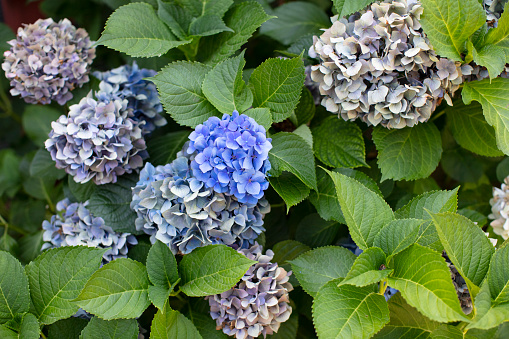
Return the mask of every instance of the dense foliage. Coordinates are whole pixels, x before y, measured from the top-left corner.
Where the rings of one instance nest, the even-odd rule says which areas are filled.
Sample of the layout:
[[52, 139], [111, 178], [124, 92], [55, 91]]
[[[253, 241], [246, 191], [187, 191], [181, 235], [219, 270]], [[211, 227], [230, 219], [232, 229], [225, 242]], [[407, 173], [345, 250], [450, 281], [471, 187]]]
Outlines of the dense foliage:
[[42, 0], [39, 5], [47, 18], [25, 25], [15, 32], [0, 24], [0, 40], [4, 55], [0, 85], [0, 338], [7, 338], [258, 338], [505, 338], [509, 337], [509, 16], [508, 0], [308, 0], [304, 1], [180, 0]]

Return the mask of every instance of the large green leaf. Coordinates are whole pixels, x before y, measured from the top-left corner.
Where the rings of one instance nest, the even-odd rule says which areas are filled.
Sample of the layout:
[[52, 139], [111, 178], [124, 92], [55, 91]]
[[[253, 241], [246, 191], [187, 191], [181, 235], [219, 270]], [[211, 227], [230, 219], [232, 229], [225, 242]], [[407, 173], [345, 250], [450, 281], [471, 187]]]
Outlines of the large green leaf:
[[355, 261], [356, 257], [352, 252], [345, 248], [329, 246], [315, 249], [302, 254], [295, 259], [291, 260], [292, 270], [304, 290], [309, 294], [314, 297], [321, 287], [330, 281], [340, 278], [346, 277], [351, 267]]
[[230, 114], [235, 110], [241, 113], [250, 107], [253, 101], [253, 94], [242, 78], [242, 72], [245, 65], [244, 51], [237, 56], [223, 61], [219, 63], [206, 75], [202, 85], [202, 91], [210, 102], [222, 113]]
[[100, 39], [97, 43], [127, 54], [133, 57], [147, 57], [160, 56], [166, 53], [170, 49], [191, 41], [178, 41], [162, 21], [157, 16], [152, 6], [145, 3], [131, 3], [117, 9], [109, 18]]
[[424, 339], [429, 337], [430, 333], [440, 325], [440, 323], [431, 320], [420, 313], [414, 308], [407, 303], [401, 295], [401, 293], [397, 293], [396, 295], [392, 296], [388, 302], [388, 305], [390, 313], [390, 322], [373, 338], [380, 339], [391, 339], [395, 338], [406, 339]]
[[312, 191], [309, 197], [309, 201], [313, 204], [317, 211], [324, 220], [334, 220], [344, 224], [346, 222], [344, 219], [339, 202], [333, 180], [323, 168], [317, 168], [317, 190]]
[[272, 136], [272, 148], [269, 152], [269, 157], [272, 167], [271, 171], [275, 176], [279, 176], [282, 171], [287, 171], [292, 173], [310, 188], [317, 189], [315, 168], [314, 163], [314, 158], [312, 150], [308, 143], [301, 137], [293, 133], [281, 132]]
[[379, 153], [378, 160], [378, 165], [382, 173], [382, 177], [381, 182], [387, 179], [402, 180], [414, 180], [429, 177], [438, 165], [442, 154], [442, 149], [440, 133], [434, 124], [428, 123], [419, 124], [411, 128], [397, 129], [387, 129], [380, 126], [373, 130], [373, 140]]
[[32, 141], [38, 146], [42, 146], [48, 138], [48, 135], [51, 130], [51, 122], [57, 120], [61, 114], [58, 110], [47, 106], [35, 105], [28, 105], [23, 113], [22, 121], [24, 130]]
[[149, 162], [155, 166], [162, 165], [163, 166], [172, 162], [176, 157], [176, 153], [182, 150], [183, 146], [188, 139], [190, 132], [185, 130], [168, 133], [164, 135], [152, 138], [147, 142], [147, 150], [150, 156]]
[[392, 221], [379, 232], [375, 238], [374, 242], [374, 246], [381, 248], [386, 255], [391, 257], [407, 248], [415, 243], [418, 237], [420, 227], [425, 221], [418, 219], [399, 219]]
[[260, 33], [270, 37], [285, 45], [289, 45], [304, 35], [309, 34], [315, 34], [319, 35], [320, 29], [325, 28], [330, 26], [330, 20], [328, 15], [319, 7], [312, 3], [300, 1], [295, 1], [278, 6], [273, 13], [276, 17], [264, 23], [260, 29]]
[[372, 3], [376, 1], [374, 0], [333, 0], [334, 7], [336, 8], [337, 12], [339, 15], [339, 17], [343, 17], [348, 16], [363, 9]]
[[440, 56], [449, 58], [458, 61], [463, 61], [463, 55], [466, 51], [466, 43], [469, 37], [473, 35], [486, 21], [486, 14], [482, 6], [478, 0], [421, 0], [424, 10], [421, 16], [420, 22], [431, 44]]
[[506, 4], [503, 12], [500, 18], [499, 18], [497, 27], [489, 30], [488, 34], [486, 35], [485, 44], [489, 46], [490, 45], [494, 45], [502, 48], [505, 50], [506, 58], [507, 63], [509, 60], [509, 5]]
[[443, 258], [439, 253], [419, 245], [415, 244], [395, 256], [389, 267], [394, 269], [393, 275], [387, 279], [389, 286], [399, 290], [407, 302], [429, 318], [440, 322], [463, 321], [470, 321], [465, 316], [460, 306], [458, 298], [450, 276], [450, 271]]
[[253, 92], [254, 99], [253, 104], [254, 107], [266, 107], [270, 109], [272, 114], [273, 122], [279, 122], [284, 120], [290, 116], [298, 104], [302, 87], [304, 83], [305, 76], [303, 60], [299, 57], [289, 59], [270, 58], [265, 61], [253, 71], [249, 83]]
[[348, 167], [353, 168], [361, 166], [367, 166], [365, 159], [365, 147], [361, 129], [356, 125], [335, 117], [328, 117], [317, 127], [313, 128], [314, 150], [316, 156], [320, 161], [329, 166], [336, 167]]
[[487, 79], [480, 81], [469, 82], [465, 83], [462, 93], [464, 103], [468, 105], [474, 100], [480, 102], [482, 106], [484, 115], [488, 124], [494, 127], [496, 135], [497, 145], [500, 150], [506, 154], [509, 154], [509, 79], [501, 78], [491, 80]]
[[488, 271], [491, 258], [495, 251], [493, 246], [480, 227], [479, 227], [466, 217], [454, 213], [447, 212], [432, 215], [433, 220], [438, 234], [448, 256], [462, 277], [466, 280], [472, 298], [476, 296], [480, 285]]
[[389, 310], [384, 297], [374, 292], [371, 286], [362, 288], [357, 286], [345, 285], [337, 286], [339, 281], [335, 280], [329, 282], [322, 287], [315, 298], [313, 305], [313, 318], [317, 334], [319, 338], [334, 338], [339, 339], [343, 338], [347, 339], [354, 338], [369, 338], [382, 329], [385, 324], [389, 322]]
[[125, 258], [119, 258], [105, 265], [93, 274], [76, 300], [78, 305], [85, 310], [98, 316], [105, 320], [139, 317], [150, 304], [148, 297], [148, 278], [146, 269], [144, 265], [138, 262]]
[[131, 188], [134, 187], [138, 179], [137, 173], [136, 174], [120, 176], [115, 184], [107, 184], [97, 187], [91, 196], [87, 207], [96, 217], [100, 217], [104, 219], [106, 225], [118, 232], [125, 232], [136, 233], [135, 224], [136, 214], [130, 209], [130, 205], [132, 198], [132, 193]]
[[504, 245], [496, 251], [491, 260], [490, 267], [488, 273], [488, 282], [491, 299], [493, 299], [495, 304], [508, 303], [509, 301], [509, 270], [507, 270], [509, 263], [509, 245]]
[[80, 339], [134, 339], [138, 338], [139, 330], [137, 322], [135, 319], [124, 319], [104, 320], [98, 317], [93, 317], [81, 333]]
[[179, 265], [179, 269], [182, 279], [182, 283], [181, 290], [189, 296], [206, 296], [221, 293], [229, 289], [235, 285], [254, 262], [231, 248], [224, 245], [211, 245], [198, 248], [183, 258]]
[[156, 241], [152, 246], [148, 254], [146, 264], [148, 276], [153, 285], [164, 287], [168, 289], [172, 287], [179, 278], [176, 259], [170, 250], [168, 246], [160, 241]]
[[78, 306], [73, 301], [79, 294], [92, 274], [99, 268], [102, 260], [102, 255], [106, 250], [79, 246], [74, 247], [63, 247], [52, 249], [46, 251], [25, 267], [29, 282], [31, 298], [34, 309], [34, 313], [38, 318], [39, 322], [43, 324], [50, 324], [61, 319], [67, 318], [77, 312]]
[[195, 62], [183, 61], [177, 61], [168, 65], [159, 72], [156, 76], [150, 79], [157, 85], [161, 100], [165, 109], [177, 123], [194, 128], [197, 125], [202, 123], [210, 117], [215, 116], [220, 116], [220, 114], [210, 102], [206, 98], [202, 91], [202, 84], [207, 74], [212, 68], [209, 66]]
[[394, 219], [394, 214], [389, 205], [376, 193], [370, 190], [356, 180], [345, 175], [334, 172], [328, 172], [334, 182], [337, 191], [337, 195], [344, 216], [352, 238], [359, 248], [364, 250], [372, 246], [376, 236], [384, 226]]
[[382, 265], [386, 265], [386, 257], [384, 253], [380, 248], [372, 247], [362, 252], [356, 259], [352, 267], [345, 278], [340, 284], [345, 284], [354, 285], [360, 287], [367, 286], [378, 282], [386, 278], [390, 274], [392, 273], [392, 269], [381, 269]]
[[20, 262], [10, 254], [4, 251], [0, 251], [0, 324], [2, 324], [13, 318], [17, 314], [27, 312], [29, 309], [30, 300], [28, 279]]
[[269, 182], [272, 187], [281, 197], [285, 202], [288, 212], [291, 207], [296, 205], [302, 201], [307, 198], [310, 192], [310, 188], [307, 186], [293, 174], [289, 172], [283, 172], [280, 176], [276, 177], [269, 177]]
[[151, 328], [151, 339], [201, 339], [202, 337], [192, 322], [178, 311], [170, 309], [168, 304], [166, 304], [164, 312], [159, 310], [154, 317]]

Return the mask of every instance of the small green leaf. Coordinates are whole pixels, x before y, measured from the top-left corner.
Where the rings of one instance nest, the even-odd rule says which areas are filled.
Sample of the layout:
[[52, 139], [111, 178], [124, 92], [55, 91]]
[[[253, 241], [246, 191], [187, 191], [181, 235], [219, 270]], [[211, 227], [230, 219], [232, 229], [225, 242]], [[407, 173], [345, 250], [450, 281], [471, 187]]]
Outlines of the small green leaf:
[[228, 9], [233, 3], [233, 0], [216, 0], [212, 1], [208, 0], [178, 0], [178, 2], [184, 6], [196, 17], [210, 14], [214, 14], [220, 17], [222, 17]]
[[337, 192], [337, 196], [344, 216], [352, 238], [359, 248], [365, 250], [373, 245], [374, 240], [376, 236], [384, 226], [394, 219], [394, 213], [386, 202], [376, 193], [370, 190], [356, 180], [342, 174], [332, 172], [328, 172], [334, 182]]
[[179, 266], [179, 271], [182, 277], [181, 290], [189, 296], [206, 296], [221, 293], [233, 287], [240, 279], [254, 262], [231, 248], [223, 245], [209, 245], [209, 246], [198, 248], [183, 258]]
[[138, 338], [139, 331], [137, 321], [134, 319], [126, 319], [104, 320], [98, 317], [93, 317], [88, 324], [83, 330], [80, 336], [80, 339], [134, 339]]
[[442, 149], [440, 133], [434, 124], [428, 123], [419, 124], [411, 128], [397, 129], [388, 129], [381, 127], [376, 127], [373, 131], [373, 140], [379, 153], [378, 160], [378, 165], [382, 173], [382, 177], [381, 182], [387, 179], [402, 180], [414, 180], [429, 177], [438, 165], [441, 158]]
[[194, 19], [191, 23], [189, 27], [189, 36], [208, 36], [216, 34], [227, 31], [230, 32], [234, 32], [231, 28], [227, 27], [223, 21], [218, 15], [211, 14], [207, 14]]
[[310, 90], [303, 86], [299, 102], [296, 107], [294, 111], [294, 115], [290, 117], [291, 120], [294, 125], [299, 126], [307, 124], [315, 116], [316, 108], [313, 95]]
[[151, 339], [201, 339], [202, 337], [192, 322], [179, 312], [175, 310], [171, 310], [167, 303], [165, 312], [159, 310], [154, 317], [151, 328]]
[[157, 0], [158, 4], [158, 10], [157, 14], [159, 17], [171, 30], [180, 40], [186, 40], [188, 37], [189, 26], [193, 20], [193, 16], [191, 12], [186, 8], [181, 7], [177, 4], [165, 2], [162, 0]]
[[302, 137], [308, 144], [312, 149], [313, 147], [313, 137], [312, 133], [310, 129], [307, 125], [302, 125], [300, 126], [291, 133], [293, 133], [298, 135]]
[[242, 113], [254, 119], [257, 123], [261, 125], [267, 130], [271, 127], [272, 123], [272, 117], [268, 108], [254, 108], [247, 110]]
[[216, 321], [211, 318], [207, 308], [207, 314], [194, 312], [188, 316], [192, 317], [192, 322], [199, 332], [202, 337], [208, 339], [229, 339], [221, 330], [216, 330]]
[[175, 37], [157, 16], [152, 6], [145, 3], [131, 3], [117, 9], [109, 18], [100, 39], [97, 43], [127, 54], [133, 57], [147, 57], [160, 56], [169, 50], [176, 47], [191, 42], [189, 41], [177, 41]]
[[457, 196], [459, 188], [458, 186], [456, 189], [447, 191], [448, 190], [438, 191], [432, 191], [424, 193], [414, 198], [407, 204], [403, 207], [397, 210], [395, 214], [398, 219], [409, 218], [428, 220], [432, 218], [427, 211], [433, 213], [450, 212], [455, 213], [457, 209]]
[[78, 305], [86, 311], [92, 313], [105, 320], [139, 317], [150, 304], [148, 297], [148, 278], [146, 269], [144, 265], [138, 262], [125, 258], [119, 258], [105, 265], [93, 274], [76, 300]]
[[32, 177], [42, 177], [49, 180], [53, 180], [62, 179], [66, 174], [64, 170], [55, 168], [55, 163], [52, 159], [50, 153], [45, 149], [39, 149], [35, 154], [30, 166], [29, 172]]
[[317, 211], [324, 220], [334, 220], [342, 224], [346, 224], [342, 213], [333, 180], [323, 168], [317, 168], [317, 190], [311, 191], [309, 198], [309, 201], [313, 204]]
[[485, 39], [485, 43], [484, 44], [488, 46], [492, 45], [503, 48], [506, 54], [506, 62], [509, 62], [509, 9], [507, 2], [504, 9], [500, 18], [499, 18], [497, 27], [490, 29]]
[[509, 321], [509, 303], [503, 303], [505, 304], [500, 304], [492, 307], [480, 318], [468, 325], [466, 329], [481, 329], [486, 330], [497, 326], [505, 322]]
[[149, 279], [154, 285], [167, 288], [171, 288], [179, 278], [176, 259], [170, 250], [169, 247], [160, 241], [156, 241], [152, 246], [148, 254], [146, 266]]
[[393, 275], [388, 278], [388, 285], [399, 290], [408, 303], [430, 319], [441, 322], [462, 321], [470, 321], [465, 316], [460, 306], [456, 291], [452, 283], [449, 269], [440, 253], [419, 245], [415, 244], [395, 256], [389, 267], [394, 269]]
[[37, 320], [36, 316], [30, 313], [26, 313], [23, 317], [22, 320], [19, 333], [19, 338], [22, 339], [39, 339], [40, 337], [40, 333], [41, 333], [38, 320]]
[[296, 205], [308, 197], [310, 190], [309, 188], [293, 174], [289, 172], [283, 172], [280, 176], [276, 177], [268, 177], [271, 186], [281, 197], [284, 201], [287, 207], [287, 212], [291, 207]]
[[420, 22], [431, 44], [440, 56], [449, 58], [458, 61], [463, 61], [463, 55], [466, 51], [466, 43], [469, 37], [473, 35], [486, 21], [486, 13], [478, 0], [420, 0], [424, 9]]
[[475, 63], [479, 65], [487, 68], [490, 78], [493, 79], [499, 76], [505, 68], [506, 62], [506, 56], [505, 52], [503, 48], [495, 45], [485, 45], [478, 51], [475, 47], [473, 50], [473, 59]]
[[493, 300], [495, 304], [509, 303], [509, 271], [506, 269], [509, 264], [509, 246], [506, 244], [497, 250], [492, 257], [487, 277], [491, 299]]
[[424, 220], [416, 219], [400, 219], [392, 221], [380, 231], [375, 238], [374, 242], [374, 246], [381, 248], [388, 257], [397, 254], [415, 243], [418, 237], [420, 227], [424, 222]]
[[342, 227], [338, 222], [333, 220], [329, 221], [323, 220], [317, 212], [304, 217], [299, 223], [295, 235], [295, 239], [313, 248], [323, 246], [332, 245], [337, 237]]
[[328, 282], [333, 280], [346, 277], [351, 267], [355, 261], [356, 257], [352, 252], [345, 248], [329, 246], [318, 248], [303, 254], [291, 261], [292, 270], [304, 290], [314, 298], [319, 290], [323, 286]]
[[41, 324], [50, 324], [62, 319], [69, 317], [77, 312], [78, 307], [73, 301], [80, 293], [88, 279], [100, 266], [105, 250], [80, 246], [73, 247], [62, 247], [45, 251], [25, 268], [29, 281], [31, 298], [34, 308], [34, 312]]
[[221, 113], [231, 114], [235, 110], [241, 113], [250, 107], [253, 101], [253, 95], [242, 78], [242, 72], [245, 65], [244, 51], [237, 56], [223, 61], [217, 64], [205, 77], [202, 86], [202, 90], [207, 98], [217, 109]]
[[290, 116], [298, 104], [302, 87], [304, 83], [305, 76], [303, 60], [299, 57], [287, 59], [272, 58], [268, 59], [255, 69], [250, 78], [250, 85], [254, 96], [253, 107], [266, 107], [271, 110], [273, 122], [281, 122]]
[[376, 1], [374, 0], [333, 0], [334, 7], [335, 7], [340, 18], [348, 16], [365, 8], [372, 3]]
[[0, 250], [0, 325], [13, 318], [16, 314], [21, 313], [28, 312], [29, 308], [30, 300], [28, 279], [20, 262], [10, 254]]
[[154, 286], [150, 285], [148, 288], [148, 296], [153, 305], [157, 307], [160, 310], [164, 310], [164, 306], [166, 302], [167, 302], [171, 292], [170, 288], [166, 288], [161, 286]]
[[371, 337], [383, 328], [385, 324], [389, 322], [389, 310], [385, 298], [381, 295], [374, 293], [371, 287], [360, 287], [348, 285], [337, 286], [338, 280], [328, 282], [322, 287], [315, 298], [313, 305], [313, 319], [317, 333], [319, 338], [331, 338], [342, 339], [353, 338], [366, 339]]
[[195, 62], [183, 61], [176, 61], [168, 65], [159, 72], [156, 76], [150, 79], [157, 85], [161, 101], [165, 109], [178, 124], [193, 127], [202, 123], [210, 117], [215, 116], [220, 116], [220, 114], [206, 98], [202, 91], [202, 84], [207, 74], [212, 69], [209, 66]]
[[89, 181], [86, 183], [79, 183], [75, 182], [72, 176], [68, 176], [68, 187], [71, 193], [78, 201], [82, 201], [83, 202], [89, 200], [92, 195], [95, 191], [97, 187], [97, 186], [93, 181]]
[[381, 270], [381, 266], [386, 264], [386, 257], [384, 253], [380, 248], [372, 247], [362, 252], [356, 259], [352, 267], [345, 278], [339, 285], [347, 284], [362, 287], [376, 283], [386, 278], [390, 274], [392, 273], [392, 269], [387, 269]]
[[365, 147], [361, 129], [356, 125], [335, 117], [328, 117], [317, 127], [313, 128], [314, 148], [315, 155], [320, 161], [329, 166], [336, 167], [346, 167], [353, 168], [361, 166], [367, 166], [365, 159]]
[[60, 117], [61, 113], [53, 108], [47, 106], [35, 105], [27, 105], [23, 114], [22, 122], [24, 130], [32, 141], [38, 146], [42, 146], [48, 138], [48, 135], [52, 129], [51, 126], [51, 122], [56, 121]]

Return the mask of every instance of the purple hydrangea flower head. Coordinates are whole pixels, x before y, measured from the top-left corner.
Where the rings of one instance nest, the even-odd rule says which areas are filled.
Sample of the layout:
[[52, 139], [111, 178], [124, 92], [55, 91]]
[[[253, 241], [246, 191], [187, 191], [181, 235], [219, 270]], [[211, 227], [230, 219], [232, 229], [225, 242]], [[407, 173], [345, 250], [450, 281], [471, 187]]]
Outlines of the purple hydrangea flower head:
[[207, 188], [213, 188], [215, 192], [232, 194], [242, 203], [256, 204], [257, 200], [263, 197], [263, 193], [268, 187], [267, 173], [270, 169], [270, 163], [268, 159], [268, 153], [272, 147], [270, 138], [267, 138], [265, 128], [257, 123], [252, 118], [234, 111], [232, 115], [225, 114], [222, 118], [212, 117], [196, 127], [189, 137], [191, 141], [187, 150], [188, 154], [196, 154], [191, 163], [191, 167], [196, 178], [204, 183]]
[[7, 42], [12, 46], [9, 51], [4, 52], [5, 60], [2, 64], [2, 68], [12, 87], [10, 93], [14, 96], [20, 95], [28, 103], [50, 104], [53, 99], [62, 106], [73, 97], [71, 91], [89, 81], [88, 73], [95, 55], [95, 48], [91, 48], [92, 43], [89, 38], [88, 34], [83, 28], [76, 29], [67, 18], [56, 23], [50, 18], [48, 19], [40, 19], [33, 23], [19, 28], [16, 39]]
[[86, 208], [89, 202], [81, 203], [70, 203], [69, 199], [65, 199], [57, 203], [57, 214], [52, 216], [50, 221], [45, 220], [42, 226], [44, 231], [43, 236], [44, 243], [41, 250], [66, 246], [84, 246], [102, 248], [109, 248], [107, 252], [103, 255], [104, 262], [108, 262], [118, 258], [127, 258], [128, 246], [136, 245], [137, 241], [135, 237], [128, 233], [117, 233], [111, 227], [107, 226], [101, 217], [96, 217]]
[[144, 122], [132, 119], [132, 110], [127, 108], [127, 100], [113, 100], [107, 103], [93, 99], [91, 93], [77, 104], [70, 107], [70, 111], [67, 116], [63, 115], [56, 121], [52, 122], [52, 129], [45, 143], [46, 148], [51, 154], [57, 168], [61, 168], [74, 177], [75, 182], [84, 183], [92, 179], [96, 184], [115, 183], [117, 176], [128, 173], [143, 166], [143, 159], [147, 157], [145, 141], [142, 134]]
[[231, 289], [223, 293], [206, 297], [210, 306], [210, 315], [216, 322], [218, 329], [222, 329], [225, 334], [240, 339], [254, 339], [261, 335], [265, 337], [278, 331], [281, 324], [289, 319], [292, 309], [289, 303], [289, 292], [294, 289], [289, 280], [291, 273], [271, 261], [274, 255], [271, 250], [267, 250], [265, 255], [262, 254], [262, 247], [256, 243], [251, 248], [238, 250], [248, 258], [258, 262], [251, 266], [238, 283]]
[[99, 85], [100, 90], [95, 94], [99, 100], [108, 102], [112, 100], [128, 100], [127, 107], [133, 110], [133, 120], [138, 120], [145, 121], [142, 133], [147, 134], [155, 130], [156, 127], [164, 126], [167, 123], [164, 117], [160, 114], [163, 110], [155, 84], [145, 78], [156, 76], [156, 71], [142, 68], [141, 70], [134, 61], [132, 66], [126, 65], [116, 68], [106, 72], [95, 72], [94, 75], [101, 81]]
[[230, 246], [244, 248], [252, 245], [260, 233], [264, 231], [263, 222], [264, 215], [270, 211], [270, 206], [266, 199], [258, 199], [255, 204], [242, 203], [234, 196], [215, 191], [212, 187], [208, 187], [200, 180], [192, 175], [195, 171], [191, 168], [195, 155], [187, 152], [189, 142], [187, 142], [182, 151], [177, 154], [177, 158], [169, 165], [155, 167], [148, 162], [140, 173], [140, 180], [133, 189], [131, 208], [137, 213], [136, 228], [150, 235], [153, 244], [157, 239], [168, 245], [174, 254], [181, 253], [190, 253], [193, 249], [211, 244], [225, 244]]

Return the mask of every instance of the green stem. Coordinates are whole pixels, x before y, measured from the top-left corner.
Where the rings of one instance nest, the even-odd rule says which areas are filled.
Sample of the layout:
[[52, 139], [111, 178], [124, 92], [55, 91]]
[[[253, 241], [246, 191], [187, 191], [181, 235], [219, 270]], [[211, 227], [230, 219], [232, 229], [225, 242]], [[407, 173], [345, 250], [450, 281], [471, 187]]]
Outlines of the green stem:
[[4, 225], [5, 229], [5, 235], [10, 227], [11, 230], [23, 235], [27, 235], [29, 233], [24, 230], [18, 227], [11, 224], [7, 223], [5, 219], [0, 215], [0, 223]]
[[387, 279], [385, 279], [380, 282], [379, 293], [380, 295], [384, 295], [385, 291], [387, 287]]
[[47, 339], [47, 338], [42, 331], [43, 330], [41, 330], [40, 334], [43, 339]]

